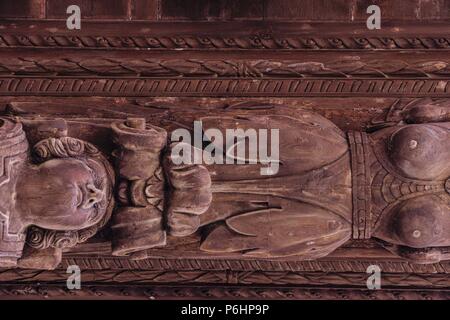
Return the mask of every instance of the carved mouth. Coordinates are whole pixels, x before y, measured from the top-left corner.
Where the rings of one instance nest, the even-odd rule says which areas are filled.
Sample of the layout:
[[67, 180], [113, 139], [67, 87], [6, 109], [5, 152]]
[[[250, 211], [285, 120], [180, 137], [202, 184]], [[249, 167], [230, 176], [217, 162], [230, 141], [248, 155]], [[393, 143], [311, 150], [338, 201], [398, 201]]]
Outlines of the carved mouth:
[[76, 191], [77, 200], [76, 204], [77, 203], [76, 207], [78, 208], [82, 206], [83, 204], [84, 197], [84, 193], [81, 187], [82, 186], [77, 186]]

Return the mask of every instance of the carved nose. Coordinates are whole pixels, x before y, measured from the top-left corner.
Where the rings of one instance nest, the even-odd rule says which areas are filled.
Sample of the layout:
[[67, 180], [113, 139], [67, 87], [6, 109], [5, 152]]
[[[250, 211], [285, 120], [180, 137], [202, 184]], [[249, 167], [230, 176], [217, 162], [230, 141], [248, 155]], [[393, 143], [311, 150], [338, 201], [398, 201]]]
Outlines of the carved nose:
[[86, 190], [82, 207], [84, 209], [89, 209], [91, 208], [102, 200], [104, 196], [104, 192], [102, 190], [98, 189], [92, 184], [88, 184], [87, 183], [85, 191]]

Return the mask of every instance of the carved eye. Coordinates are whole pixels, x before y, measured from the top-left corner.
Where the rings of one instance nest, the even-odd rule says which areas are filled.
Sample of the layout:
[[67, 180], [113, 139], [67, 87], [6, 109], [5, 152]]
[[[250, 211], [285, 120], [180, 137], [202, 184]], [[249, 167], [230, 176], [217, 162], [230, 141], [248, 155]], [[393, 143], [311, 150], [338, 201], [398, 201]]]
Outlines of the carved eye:
[[450, 156], [450, 135], [448, 131], [440, 127], [428, 125], [411, 125], [402, 128], [392, 135], [389, 142], [389, 155], [391, 160], [395, 167], [401, 171], [406, 177], [422, 180], [428, 180], [443, 179], [447, 178], [450, 173], [450, 165], [448, 160]]
[[406, 201], [394, 217], [393, 225], [396, 234], [401, 243], [410, 247], [421, 248], [432, 246], [439, 242], [445, 234], [444, 229], [445, 223], [448, 218], [449, 213], [445, 206], [441, 201], [439, 197], [433, 196], [425, 196]]

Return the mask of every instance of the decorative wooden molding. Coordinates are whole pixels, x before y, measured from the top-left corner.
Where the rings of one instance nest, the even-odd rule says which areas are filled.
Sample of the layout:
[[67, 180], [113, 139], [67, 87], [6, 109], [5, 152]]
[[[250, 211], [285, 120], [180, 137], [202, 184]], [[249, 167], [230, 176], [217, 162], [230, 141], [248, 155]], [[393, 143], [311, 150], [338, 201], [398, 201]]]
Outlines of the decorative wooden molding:
[[[0, 36], [0, 161], [0, 217], [3, 241], [0, 246], [0, 283], [0, 298], [96, 297], [157, 299], [161, 298], [354, 299], [448, 299], [450, 264], [448, 202], [450, 188], [447, 139], [450, 117], [450, 61], [446, 55], [450, 49], [447, 22], [395, 25], [387, 21], [382, 30], [367, 30], [365, 24], [265, 22], [202, 23], [86, 22], [78, 32], [67, 31], [64, 21], [15, 21], [3, 21]], [[167, 159], [171, 149], [170, 134], [176, 128], [192, 129], [193, 120], [202, 120], [205, 128], [247, 127], [280, 128], [289, 133], [282, 137], [282, 173], [261, 181], [252, 170], [210, 165], [176, 166]], [[9, 196], [18, 187], [21, 203], [39, 207], [32, 195], [35, 191], [33, 169], [50, 167], [49, 160], [61, 165], [60, 178], [76, 181], [86, 173], [71, 162], [88, 166], [93, 177], [104, 177], [80, 201], [93, 199], [96, 206], [103, 201], [94, 223], [84, 221], [76, 210], [73, 221], [50, 220], [34, 222], [9, 216], [27, 209], [10, 207]], [[80, 265], [83, 277], [83, 291], [64, 290], [69, 265]], [[367, 267], [375, 264], [381, 268], [383, 290], [366, 291]], [[307, 218], [297, 213], [312, 212]]]
[[[200, 285], [204, 284], [217, 285], [262, 285], [285, 286], [293, 285], [298, 286], [326, 286], [332, 284], [339, 287], [348, 287], [365, 288], [369, 274], [363, 273], [313, 272], [315, 273], [301, 272], [266, 272], [254, 271], [240, 272], [199, 270], [195, 271], [172, 271], [168, 270], [162, 271], [136, 270], [82, 270], [83, 283], [95, 283], [105, 285], [112, 284], [125, 284], [129, 283], [145, 285], [153, 285], [170, 284], [179, 285], [183, 284]], [[383, 273], [383, 286], [388, 289], [413, 287], [426, 289], [435, 288], [447, 289], [450, 284], [448, 274], [441, 274]], [[33, 270], [20, 272], [5, 271], [0, 273], [1, 281], [21, 284], [44, 283], [60, 283], [65, 284], [68, 278], [66, 270], [42, 271]]]
[[345, 36], [315, 37], [300, 36], [279, 37], [269, 34], [246, 36], [227, 36], [195, 35], [151, 36], [102, 36], [98, 34], [90, 36], [71, 36], [62, 34], [38, 35], [19, 34], [19, 35], [0, 34], [0, 47], [47, 48], [70, 48], [109, 49], [141, 49], [164, 50], [189, 49], [194, 50], [207, 50], [216, 49], [225, 50], [229, 49], [246, 50], [368, 50], [450, 50], [450, 38], [444, 36], [426, 37], [385, 37], [357, 36], [353, 37]]
[[163, 77], [240, 78], [282, 78], [286, 77], [301, 78], [317, 77], [350, 78], [360, 78], [371, 77], [391, 79], [400, 78], [442, 78], [450, 76], [450, 60], [422, 60], [409, 62], [400, 60], [389, 61], [383, 60], [363, 60], [358, 56], [352, 56], [328, 62], [296, 60], [234, 60], [178, 59], [124, 59], [104, 58], [80, 59], [72, 58], [56, 59], [30, 58], [25, 57], [15, 58], [0, 58], [0, 75], [18, 76], [22, 75], [45, 76], [113, 76], [154, 77], [159, 78]]
[[367, 30], [365, 23], [313, 23], [309, 24], [290, 22], [235, 22], [231, 24], [224, 22], [209, 23], [196, 22], [192, 23], [174, 22], [167, 23], [161, 22], [129, 22], [125, 30], [112, 23], [84, 22], [82, 31], [75, 33], [65, 29], [65, 21], [23, 21], [10, 24], [5, 20], [5, 31], [0, 34], [0, 47], [11, 48], [56, 48], [89, 49], [123, 49], [134, 50], [138, 49], [165, 50], [311, 50], [444, 50], [450, 49], [450, 39], [443, 31], [447, 27], [447, 23], [428, 23], [424, 25], [409, 23], [398, 24], [386, 23], [382, 30], [375, 31]]
[[388, 95], [394, 97], [448, 97], [450, 93], [450, 81], [446, 79], [368, 79], [325, 79], [321, 78], [303, 79], [195, 79], [160, 78], [156, 79], [136, 78], [115, 78], [43, 77], [0, 77], [0, 95], [7, 96], [72, 96], [76, 97], [87, 96], [133, 97], [174, 96], [199, 97], [207, 95], [211, 97], [225, 96], [242, 97], [268, 96], [279, 97], [337, 97], [360, 96], [375, 96], [382, 97]]
[[199, 259], [187, 258], [180, 260], [169, 258], [152, 258], [141, 260], [130, 260], [126, 258], [120, 258], [109, 256], [96, 257], [88, 255], [79, 254], [75, 256], [69, 254], [65, 254], [60, 269], [65, 271], [69, 265], [78, 265], [84, 270], [98, 270], [107, 269], [121, 271], [129, 269], [136, 270], [149, 270], [158, 271], [171, 270], [188, 271], [203, 270], [207, 271], [228, 270], [236, 272], [244, 272], [258, 271], [270, 273], [271, 272], [277, 272], [281, 273], [290, 271], [299, 273], [308, 272], [312, 273], [316, 272], [355, 273], [365, 273], [368, 266], [375, 264], [379, 266], [384, 272], [402, 274], [400, 273], [417, 274], [440, 274], [444, 277], [446, 274], [450, 274], [450, 266], [448, 262], [443, 262], [431, 264], [423, 265], [412, 264], [391, 256], [367, 259], [347, 257], [330, 257], [314, 261], [298, 261], [291, 259], [288, 261], [279, 260], [249, 259], [233, 259], [207, 258], [203, 257]]
[[286, 287], [278, 287], [274, 286], [266, 287], [242, 286], [217, 286], [213, 287], [207, 286], [150, 286], [134, 285], [108, 286], [84, 284], [82, 290], [69, 290], [62, 286], [48, 284], [44, 285], [20, 285], [2, 284], [0, 291], [0, 299], [21, 299], [26, 298], [43, 299], [73, 299], [78, 298], [101, 299], [142, 299], [146, 300], [173, 299], [201, 299], [250, 300], [323, 300], [449, 300], [450, 294], [447, 290], [413, 290], [395, 289], [369, 290], [349, 288], [334, 289], [330, 288]]

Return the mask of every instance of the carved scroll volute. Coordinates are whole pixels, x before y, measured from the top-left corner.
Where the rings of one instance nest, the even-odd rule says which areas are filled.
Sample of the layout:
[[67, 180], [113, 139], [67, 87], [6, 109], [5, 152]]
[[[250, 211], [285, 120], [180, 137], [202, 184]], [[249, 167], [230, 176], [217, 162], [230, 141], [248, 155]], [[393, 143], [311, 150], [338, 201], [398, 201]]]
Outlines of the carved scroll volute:
[[121, 179], [118, 194], [119, 200], [122, 206], [115, 212], [112, 223], [113, 237], [112, 243], [114, 255], [121, 256], [166, 244], [166, 234], [163, 224], [164, 198], [164, 176], [160, 163], [161, 153], [166, 144], [167, 134], [164, 129], [145, 124], [145, 119], [138, 119], [128, 119], [127, 121], [113, 124], [114, 140], [118, 147], [114, 154], [116, 161], [116, 167]]

